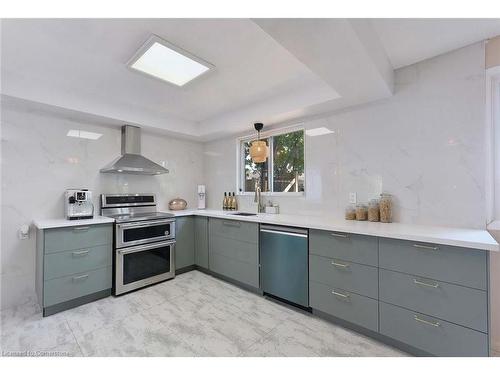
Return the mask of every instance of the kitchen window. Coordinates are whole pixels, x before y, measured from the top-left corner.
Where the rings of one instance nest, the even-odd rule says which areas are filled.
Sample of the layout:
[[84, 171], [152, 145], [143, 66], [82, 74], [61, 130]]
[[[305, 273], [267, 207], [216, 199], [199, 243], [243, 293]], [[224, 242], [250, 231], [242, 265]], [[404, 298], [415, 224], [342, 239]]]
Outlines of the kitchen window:
[[240, 193], [251, 193], [255, 192], [255, 184], [260, 175], [261, 191], [273, 194], [287, 195], [298, 194], [303, 194], [305, 185], [304, 150], [304, 129], [290, 131], [277, 133], [261, 136], [261, 139], [267, 143], [269, 150], [269, 156], [264, 163], [254, 163], [251, 159], [249, 151], [251, 144], [258, 137], [239, 139], [238, 185]]

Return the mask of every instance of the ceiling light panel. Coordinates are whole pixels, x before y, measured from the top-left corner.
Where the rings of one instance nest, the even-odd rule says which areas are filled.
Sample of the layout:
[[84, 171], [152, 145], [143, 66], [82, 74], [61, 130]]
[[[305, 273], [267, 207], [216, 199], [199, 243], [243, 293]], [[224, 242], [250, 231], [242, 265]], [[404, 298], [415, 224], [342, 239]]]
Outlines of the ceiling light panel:
[[135, 70], [173, 84], [177, 86], [182, 86], [189, 82], [213, 69], [212, 65], [167, 42], [156, 36], [151, 36], [128, 63], [129, 67]]
[[70, 137], [82, 138], [86, 139], [95, 140], [99, 139], [102, 135], [103, 134], [99, 133], [85, 131], [74, 129], [68, 131], [67, 136]]
[[320, 128], [315, 128], [306, 130], [306, 135], [309, 136], [319, 136], [329, 134], [331, 134], [335, 132], [325, 127], [318, 127]]

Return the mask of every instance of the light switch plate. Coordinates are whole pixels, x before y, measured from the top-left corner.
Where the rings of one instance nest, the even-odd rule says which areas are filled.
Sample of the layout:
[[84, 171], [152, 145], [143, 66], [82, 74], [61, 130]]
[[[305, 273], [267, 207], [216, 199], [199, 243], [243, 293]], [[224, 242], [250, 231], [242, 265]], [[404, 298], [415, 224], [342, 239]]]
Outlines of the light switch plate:
[[358, 203], [357, 202], [357, 196], [356, 192], [353, 192], [349, 193], [349, 203], [354, 204]]

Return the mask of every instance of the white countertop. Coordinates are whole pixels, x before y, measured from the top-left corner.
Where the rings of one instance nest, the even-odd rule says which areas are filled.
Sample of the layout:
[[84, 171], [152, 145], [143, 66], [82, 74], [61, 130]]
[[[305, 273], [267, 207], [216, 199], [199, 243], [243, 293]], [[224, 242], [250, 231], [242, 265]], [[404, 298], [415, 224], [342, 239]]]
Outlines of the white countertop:
[[34, 220], [33, 223], [38, 229], [46, 229], [64, 227], [80, 226], [100, 224], [109, 223], [113, 223], [114, 219], [108, 217], [100, 216], [96, 216], [92, 219], [75, 220], [61, 219], [50, 219]]
[[318, 216], [279, 214], [259, 214], [255, 216], [241, 216], [233, 215], [229, 212], [218, 210], [185, 210], [181, 211], [167, 211], [178, 217], [195, 215], [227, 219], [298, 227], [343, 232], [381, 237], [414, 241], [476, 249], [494, 251], [499, 251], [499, 245], [487, 230], [443, 227], [395, 223], [379, 223], [355, 221], [336, 219], [326, 216]]

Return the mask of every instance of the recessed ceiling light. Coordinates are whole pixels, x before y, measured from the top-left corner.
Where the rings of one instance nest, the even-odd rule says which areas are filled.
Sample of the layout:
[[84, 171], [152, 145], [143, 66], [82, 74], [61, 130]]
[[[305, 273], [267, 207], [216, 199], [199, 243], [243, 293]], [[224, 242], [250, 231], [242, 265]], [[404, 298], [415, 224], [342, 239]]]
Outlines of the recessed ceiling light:
[[306, 135], [311, 136], [319, 136], [333, 133], [335, 132], [325, 127], [320, 127], [318, 128], [310, 129], [306, 130]]
[[83, 138], [88, 139], [95, 140], [99, 139], [102, 135], [101, 133], [90, 132], [79, 130], [78, 130], [73, 129], [68, 131], [67, 136], [70, 137]]
[[152, 35], [127, 64], [130, 68], [178, 86], [182, 86], [196, 78], [208, 72], [209, 70], [214, 68], [212, 65], [156, 36]]

